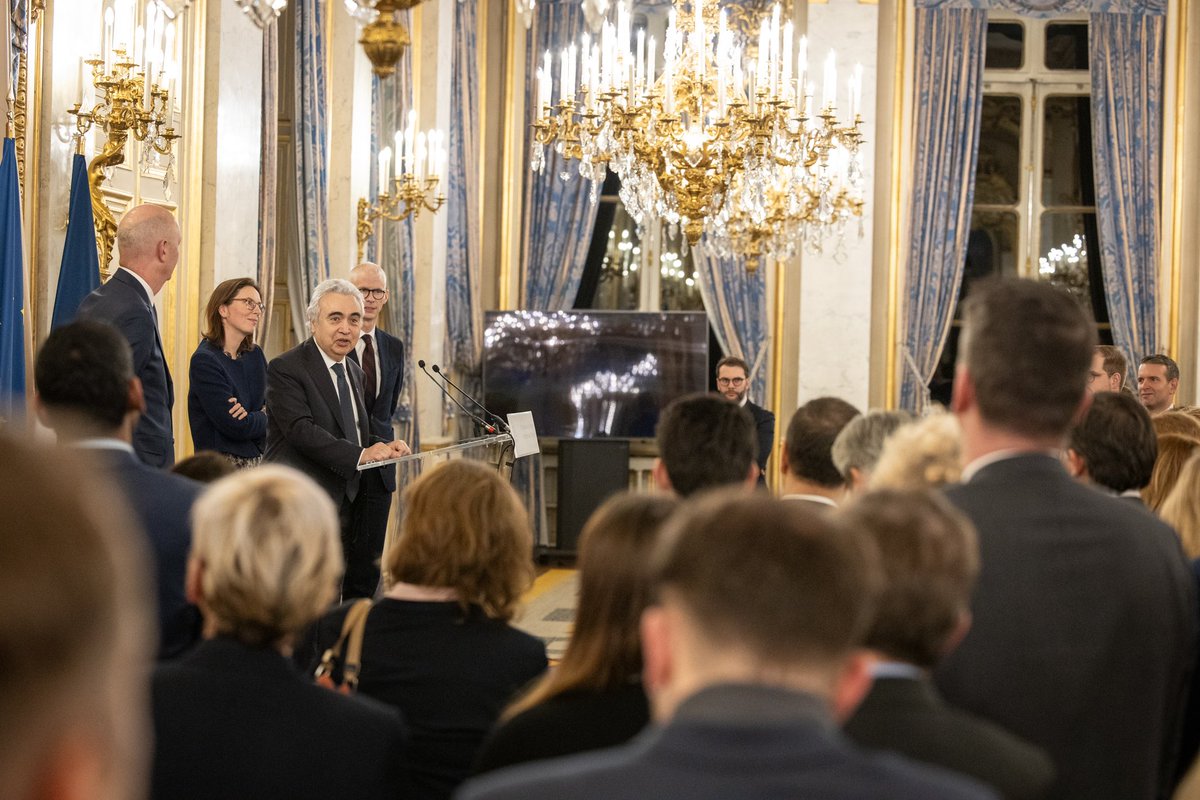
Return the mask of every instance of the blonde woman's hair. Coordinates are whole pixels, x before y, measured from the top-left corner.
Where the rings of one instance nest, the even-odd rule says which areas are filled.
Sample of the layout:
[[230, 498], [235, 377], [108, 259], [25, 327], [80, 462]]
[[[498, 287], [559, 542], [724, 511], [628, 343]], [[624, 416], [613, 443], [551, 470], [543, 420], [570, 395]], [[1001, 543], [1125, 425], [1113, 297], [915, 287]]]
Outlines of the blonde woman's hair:
[[1160, 509], [1160, 517], [1175, 529], [1181, 541], [1182, 548], [1189, 559], [1200, 559], [1200, 454], [1193, 454], [1183, 466], [1174, 487], [1167, 496]]
[[1158, 454], [1149, 483], [1141, 492], [1143, 502], [1152, 511], [1159, 512], [1168, 496], [1176, 485], [1184, 465], [1200, 447], [1200, 440], [1178, 434], [1166, 434], [1158, 436]]
[[868, 482], [869, 489], [884, 489], [914, 490], [935, 488], [957, 482], [962, 474], [962, 448], [960, 424], [952, 414], [940, 412], [899, 428], [884, 441], [882, 451]]
[[389, 583], [401, 582], [421, 586], [454, 589], [465, 612], [474, 604], [489, 617], [508, 621], [515, 615], [520, 598], [533, 581], [532, 534], [526, 510], [512, 487], [491, 468], [467, 459], [455, 459], [424, 473], [404, 491], [403, 505], [407, 509], [396, 541], [383, 557]]
[[343, 566], [337, 514], [329, 497], [313, 480], [293, 469], [275, 464], [236, 473], [217, 482], [197, 501], [193, 511], [193, 541], [191, 558], [203, 567], [201, 582], [204, 610], [216, 620], [217, 630], [252, 646], [275, 645], [315, 620], [333, 599]]

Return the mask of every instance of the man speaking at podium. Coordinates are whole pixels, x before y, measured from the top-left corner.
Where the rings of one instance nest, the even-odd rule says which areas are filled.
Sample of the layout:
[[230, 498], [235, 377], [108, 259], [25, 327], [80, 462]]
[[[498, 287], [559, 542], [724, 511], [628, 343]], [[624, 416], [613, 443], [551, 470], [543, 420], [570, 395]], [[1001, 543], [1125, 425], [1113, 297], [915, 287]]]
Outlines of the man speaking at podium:
[[343, 582], [343, 598], [373, 595], [379, 579], [378, 553], [370, 553], [367, 530], [371, 524], [369, 502], [372, 493], [386, 491], [377, 469], [358, 471], [357, 465], [403, 456], [410, 452], [406, 443], [374, 433], [364, 400], [363, 371], [348, 355], [359, 341], [364, 307], [361, 292], [344, 279], [329, 279], [316, 286], [306, 313], [312, 337], [269, 362], [266, 399], [268, 426], [265, 460], [286, 464], [305, 472], [324, 488], [338, 505], [346, 572]]

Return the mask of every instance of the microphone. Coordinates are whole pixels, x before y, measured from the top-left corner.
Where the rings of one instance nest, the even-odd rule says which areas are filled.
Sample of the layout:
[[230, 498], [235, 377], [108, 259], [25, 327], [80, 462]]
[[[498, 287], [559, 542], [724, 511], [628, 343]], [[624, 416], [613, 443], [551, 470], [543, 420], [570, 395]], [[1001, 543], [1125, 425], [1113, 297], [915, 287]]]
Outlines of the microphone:
[[485, 415], [497, 423], [503, 431], [508, 432], [509, 428], [506, 422], [493, 413], [458, 386], [452, 382], [446, 374], [442, 372], [437, 364], [432, 364], [432, 371], [441, 376], [446, 383], [458, 390], [459, 393], [477, 407], [482, 410]]
[[[496, 427], [488, 423], [474, 414], [459, 402], [426, 368], [426, 362], [423, 360], [418, 360], [418, 366], [430, 379], [437, 386], [444, 396], [451, 400], [458, 407], [469, 417], [476, 422], [488, 433], [496, 433]], [[435, 372], [439, 372], [437, 365], [433, 365]]]

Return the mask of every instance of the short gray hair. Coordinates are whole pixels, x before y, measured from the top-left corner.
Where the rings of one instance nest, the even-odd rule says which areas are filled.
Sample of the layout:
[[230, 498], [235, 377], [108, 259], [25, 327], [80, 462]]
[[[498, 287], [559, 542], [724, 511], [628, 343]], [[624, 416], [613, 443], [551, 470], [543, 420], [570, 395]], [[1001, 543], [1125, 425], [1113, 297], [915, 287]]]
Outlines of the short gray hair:
[[832, 462], [847, 482], [851, 482], [850, 469], [855, 468], [860, 471], [868, 471], [874, 467], [880, 457], [885, 439], [903, 425], [913, 421], [914, 416], [905, 410], [891, 411], [873, 411], [853, 419], [843, 428], [833, 443], [831, 450]]
[[318, 316], [320, 303], [323, 297], [329, 294], [340, 294], [355, 297], [360, 315], [364, 310], [364, 302], [361, 292], [348, 280], [336, 278], [331, 278], [320, 283], [314, 290], [306, 311], [306, 319], [310, 327], [314, 324]]

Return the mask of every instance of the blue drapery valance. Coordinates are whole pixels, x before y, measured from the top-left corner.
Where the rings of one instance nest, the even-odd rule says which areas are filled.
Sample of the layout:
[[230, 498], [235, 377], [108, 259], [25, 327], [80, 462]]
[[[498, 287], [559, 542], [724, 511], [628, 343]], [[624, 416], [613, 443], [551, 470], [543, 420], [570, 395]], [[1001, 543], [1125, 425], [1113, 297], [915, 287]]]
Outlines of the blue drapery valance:
[[958, 9], [1003, 10], [1026, 16], [1038, 18], [1049, 18], [1068, 14], [1091, 13], [1146, 15], [1165, 15], [1167, 11], [1167, 0], [916, 0], [914, 7], [928, 9]]

